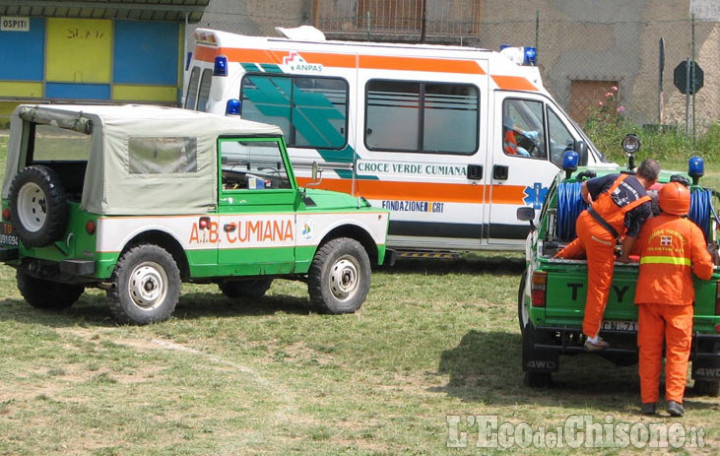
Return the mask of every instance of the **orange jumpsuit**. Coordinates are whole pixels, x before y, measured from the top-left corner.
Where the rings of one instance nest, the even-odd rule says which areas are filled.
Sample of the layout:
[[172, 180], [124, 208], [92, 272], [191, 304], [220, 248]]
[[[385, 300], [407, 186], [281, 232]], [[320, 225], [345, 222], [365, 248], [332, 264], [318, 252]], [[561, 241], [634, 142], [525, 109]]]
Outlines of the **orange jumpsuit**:
[[517, 148], [518, 146], [514, 131], [511, 129], [505, 129], [504, 138], [504, 149], [506, 154], [511, 155], [517, 155], [518, 153]]
[[[596, 337], [599, 332], [612, 281], [614, 269], [616, 237], [594, 217], [586, 210], [579, 215], [576, 224], [577, 238], [554, 256], [558, 258], [577, 258], [587, 255], [588, 277], [587, 293], [583, 323], [583, 333], [589, 337]], [[625, 224], [625, 214], [644, 203], [650, 201], [650, 197], [643, 193], [639, 198], [621, 207], [616, 204], [611, 196], [629, 175], [621, 174], [607, 191], [599, 195], [592, 204], [592, 209], [604, 219], [617, 233], [621, 238], [627, 231]]]
[[666, 343], [666, 400], [682, 403], [685, 389], [692, 335], [693, 307], [695, 292], [691, 272], [704, 281], [711, 278], [714, 266], [701, 230], [687, 218], [664, 213], [645, 222], [636, 244], [641, 257], [640, 270], [636, 289], [635, 302], [638, 306], [639, 320], [638, 344], [639, 348], [639, 369], [642, 403], [656, 403], [659, 398], [659, 382], [662, 364], [663, 343]]

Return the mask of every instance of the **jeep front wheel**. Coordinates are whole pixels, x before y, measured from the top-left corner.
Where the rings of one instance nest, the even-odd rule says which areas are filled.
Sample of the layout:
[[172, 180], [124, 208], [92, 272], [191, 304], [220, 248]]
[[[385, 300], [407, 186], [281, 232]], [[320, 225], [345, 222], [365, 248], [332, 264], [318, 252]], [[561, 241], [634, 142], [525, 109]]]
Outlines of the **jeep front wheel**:
[[309, 271], [308, 282], [308, 289], [313, 306], [320, 312], [334, 314], [351, 313], [359, 309], [366, 298], [369, 291], [371, 279], [370, 264], [368, 254], [360, 243], [353, 239], [347, 238], [337, 238], [326, 243], [319, 248], [315, 255]]
[[19, 237], [27, 247], [40, 247], [48, 245], [60, 239], [65, 231], [68, 217], [68, 210], [65, 192], [58, 176], [51, 168], [44, 166], [30, 166], [21, 170], [14, 179], [10, 191], [10, 207], [13, 223]]
[[124, 253], [118, 262], [112, 276], [112, 286], [108, 293], [110, 300], [110, 309], [117, 322], [141, 325], [167, 320], [172, 314], [179, 298], [181, 284], [180, 273], [176, 263], [173, 258], [167, 251], [156, 245], [139, 245]]
[[74, 304], [84, 292], [84, 285], [69, 284], [41, 279], [29, 275], [19, 269], [16, 275], [18, 289], [28, 304], [36, 308], [47, 310], [60, 310], [68, 308]]

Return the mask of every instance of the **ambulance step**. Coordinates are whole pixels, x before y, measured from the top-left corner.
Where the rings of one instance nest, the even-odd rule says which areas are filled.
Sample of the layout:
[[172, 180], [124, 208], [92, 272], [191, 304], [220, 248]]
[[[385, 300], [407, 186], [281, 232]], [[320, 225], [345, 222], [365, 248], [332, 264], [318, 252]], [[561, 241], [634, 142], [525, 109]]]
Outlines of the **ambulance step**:
[[455, 252], [422, 251], [405, 251], [399, 250], [397, 253], [398, 259], [437, 259], [456, 260], [462, 257], [460, 254]]

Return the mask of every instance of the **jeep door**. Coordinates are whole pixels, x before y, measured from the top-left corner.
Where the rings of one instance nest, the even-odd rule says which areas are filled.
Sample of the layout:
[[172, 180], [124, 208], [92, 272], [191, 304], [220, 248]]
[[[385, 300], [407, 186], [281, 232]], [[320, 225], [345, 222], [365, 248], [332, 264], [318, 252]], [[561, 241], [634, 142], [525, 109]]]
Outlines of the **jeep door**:
[[223, 138], [218, 139], [219, 173], [218, 229], [220, 238], [218, 244], [218, 263], [224, 275], [267, 275], [293, 273], [295, 261], [295, 212], [298, 202], [298, 194], [292, 182], [293, 176], [288, 170], [281, 138]]

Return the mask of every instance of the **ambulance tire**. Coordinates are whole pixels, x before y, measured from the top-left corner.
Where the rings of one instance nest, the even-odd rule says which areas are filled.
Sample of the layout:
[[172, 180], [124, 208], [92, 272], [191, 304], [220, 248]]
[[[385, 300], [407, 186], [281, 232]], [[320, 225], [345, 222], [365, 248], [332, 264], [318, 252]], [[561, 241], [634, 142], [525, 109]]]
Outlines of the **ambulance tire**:
[[314, 257], [308, 273], [308, 289], [311, 303], [315, 310], [322, 313], [335, 314], [352, 313], [358, 310], [365, 300], [370, 289], [371, 277], [371, 268], [368, 254], [359, 242], [350, 238], [336, 238], [322, 245], [317, 251]]
[[112, 286], [107, 292], [110, 311], [118, 323], [127, 324], [143, 325], [167, 320], [173, 313], [178, 301], [181, 287], [181, 281], [180, 272], [172, 255], [159, 246], [150, 244], [143, 244], [134, 247], [124, 253], [118, 261], [111, 278]]
[[720, 396], [720, 381], [702, 380], [695, 380], [693, 388], [693, 393], [696, 395], [703, 396], [716, 397]]
[[218, 282], [218, 286], [222, 293], [227, 297], [232, 299], [245, 298], [249, 298], [258, 299], [263, 297], [269, 289], [273, 281], [272, 279], [233, 280], [229, 279]]
[[40, 279], [29, 275], [21, 270], [18, 270], [16, 275], [17, 287], [27, 303], [36, 308], [47, 310], [61, 310], [71, 307], [80, 297], [84, 292], [84, 285], [71, 284]]
[[10, 189], [10, 201], [11, 219], [18, 236], [26, 247], [41, 247], [49, 245], [61, 238], [65, 232], [68, 218], [68, 206], [66, 194], [59, 177], [52, 169], [46, 166], [35, 165], [24, 168], [15, 176]]

